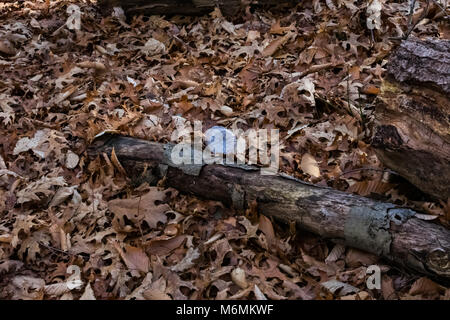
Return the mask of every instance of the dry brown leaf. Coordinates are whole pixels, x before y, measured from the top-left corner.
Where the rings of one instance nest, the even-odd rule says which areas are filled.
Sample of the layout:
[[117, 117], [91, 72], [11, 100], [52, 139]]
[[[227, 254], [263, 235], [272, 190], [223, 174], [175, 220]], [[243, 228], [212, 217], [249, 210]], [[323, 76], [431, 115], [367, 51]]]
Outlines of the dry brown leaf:
[[421, 295], [430, 297], [439, 295], [443, 290], [443, 288], [439, 285], [431, 280], [425, 277], [421, 277], [412, 284], [410, 291], [409, 289], [409, 294], [413, 296], [417, 295]]
[[398, 296], [395, 290], [393, 280], [392, 278], [386, 275], [384, 275], [381, 279], [381, 289], [383, 297], [386, 300], [393, 300], [398, 299]]
[[272, 246], [276, 245], [276, 238], [272, 223], [266, 216], [262, 215], [260, 215], [259, 220], [258, 229], [262, 231], [264, 234], [268, 242], [269, 248], [272, 248]]
[[169, 295], [164, 292], [163, 292], [158, 289], [157, 289], [151, 288], [153, 289], [149, 289], [143, 292], [143, 296], [148, 300], [172, 300], [172, 299]]
[[146, 273], [149, 271], [150, 266], [150, 262], [148, 257], [144, 251], [140, 248], [135, 247], [127, 245], [122, 249], [117, 241], [114, 241], [113, 244], [116, 249], [119, 253], [125, 263], [130, 270], [137, 270]]
[[58, 186], [62, 187], [66, 185], [65, 179], [61, 176], [57, 177], [51, 177], [45, 176], [40, 179], [27, 185], [25, 188], [17, 192], [17, 203], [22, 203], [34, 201], [40, 201], [41, 199], [39, 195], [43, 195], [47, 197], [55, 193], [53, 189], [54, 186]]
[[200, 253], [199, 249], [190, 247], [187, 252], [185, 256], [179, 263], [172, 267], [170, 269], [175, 272], [181, 272], [186, 270], [190, 268], [195, 265], [195, 260], [199, 258], [200, 257]]
[[325, 263], [328, 263], [337, 261], [345, 251], [346, 249], [346, 247], [344, 245], [340, 244], [336, 244], [331, 251], [325, 260]]
[[16, 54], [16, 50], [12, 43], [9, 40], [5, 39], [0, 39], [0, 52], [9, 55], [14, 55]]
[[253, 290], [254, 293], [257, 300], [267, 300], [267, 299], [258, 286], [255, 283]]
[[363, 92], [361, 93], [373, 95], [377, 95], [381, 92], [379, 88], [373, 85], [370, 84], [365, 86], [364, 86], [361, 91]]
[[180, 235], [169, 239], [152, 239], [146, 247], [146, 252], [152, 255], [165, 255], [169, 253], [175, 249], [180, 247], [184, 242], [186, 240], [186, 236], [184, 235]]
[[126, 176], [126, 172], [116, 155], [114, 147], [113, 148], [111, 152], [111, 161], [115, 167], [119, 170], [119, 172]]
[[357, 293], [361, 290], [353, 286], [343, 282], [336, 280], [330, 280], [325, 282], [321, 283], [322, 286], [328, 290], [333, 294], [337, 294], [340, 296], [345, 296], [349, 294], [350, 293]]
[[313, 177], [320, 177], [320, 170], [317, 162], [314, 157], [311, 154], [307, 153], [302, 156], [302, 160], [300, 166], [303, 172], [307, 173]]
[[345, 260], [347, 265], [353, 268], [356, 267], [363, 266], [367, 266], [376, 264], [379, 259], [376, 255], [369, 253], [353, 248], [349, 248], [346, 255]]
[[90, 69], [88, 68], [94, 69], [98, 72], [105, 72], [106, 70], [106, 68], [104, 64], [100, 62], [96, 61], [85, 61], [77, 64], [77, 66], [81, 68], [85, 68]]
[[129, 199], [116, 199], [108, 202], [108, 207], [117, 217], [121, 222], [124, 216], [133, 222], [139, 224], [144, 221], [152, 228], [156, 228], [159, 222], [165, 223], [167, 220], [165, 213], [171, 209], [167, 204], [161, 203], [165, 200], [166, 192], [160, 191], [155, 187], [151, 187], [148, 193], [140, 197], [136, 197]]
[[246, 279], [246, 275], [245, 270], [244, 270], [240, 268], [235, 268], [231, 273], [231, 275], [232, 281], [242, 289], [244, 289], [248, 287], [248, 283]]
[[265, 47], [262, 53], [263, 57], [264, 55], [265, 57], [274, 55], [289, 39], [290, 37], [290, 35], [286, 35], [282, 37], [280, 37], [270, 42], [270, 44]]

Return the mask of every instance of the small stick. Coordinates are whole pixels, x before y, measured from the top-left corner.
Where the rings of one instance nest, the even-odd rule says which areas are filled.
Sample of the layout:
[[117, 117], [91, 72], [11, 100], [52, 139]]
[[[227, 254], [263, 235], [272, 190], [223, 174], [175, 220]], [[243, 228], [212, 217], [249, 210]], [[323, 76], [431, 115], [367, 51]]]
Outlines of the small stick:
[[[427, 4], [426, 7], [418, 20], [411, 26], [409, 28], [406, 34], [404, 35], [403, 40], [406, 40], [418, 24], [425, 18], [428, 13], [429, 6], [430, 2], [429, 1], [431, 0], [427, 0]], [[409, 17], [410, 15], [410, 17], [408, 25], [412, 22], [412, 13], [413, 11], [411, 9]], [[415, 4], [415, 1], [417, 0], [413, 0], [413, 4]]]
[[78, 256], [78, 254], [76, 254], [64, 251], [60, 249], [47, 245], [41, 241], [38, 241], [39, 244], [52, 251], [66, 255], [73, 256]]

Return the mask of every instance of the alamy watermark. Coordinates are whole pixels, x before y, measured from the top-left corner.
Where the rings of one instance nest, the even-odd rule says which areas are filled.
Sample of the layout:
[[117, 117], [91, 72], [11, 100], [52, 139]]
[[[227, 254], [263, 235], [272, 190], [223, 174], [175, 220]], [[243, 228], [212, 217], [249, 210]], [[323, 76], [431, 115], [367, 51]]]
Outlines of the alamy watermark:
[[176, 165], [189, 165], [193, 164], [197, 165], [208, 164], [245, 165], [260, 165], [262, 175], [272, 175], [277, 173], [279, 168], [280, 145], [278, 129], [250, 129], [245, 131], [241, 129], [237, 129], [233, 130], [218, 126], [215, 126], [203, 132], [203, 124], [199, 121], [194, 121], [193, 127], [184, 124], [176, 129], [172, 135], [172, 141], [180, 141], [171, 149], [170, 160]]
[[375, 289], [380, 290], [381, 288], [381, 270], [379, 266], [375, 265], [370, 265], [366, 270], [366, 275], [370, 275], [369, 276], [366, 281], [366, 285], [368, 289]]

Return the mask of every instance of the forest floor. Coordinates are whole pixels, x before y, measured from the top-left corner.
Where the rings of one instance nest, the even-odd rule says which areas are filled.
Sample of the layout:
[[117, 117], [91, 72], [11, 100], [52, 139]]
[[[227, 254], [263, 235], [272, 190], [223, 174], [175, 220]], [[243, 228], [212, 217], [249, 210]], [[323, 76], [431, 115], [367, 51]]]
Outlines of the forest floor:
[[[408, 27], [409, 1], [375, 1], [369, 9], [368, 2], [351, 0], [325, 1], [301, 1], [294, 9], [249, 7], [240, 17], [226, 18], [218, 10], [201, 17], [136, 16], [125, 19], [119, 10], [106, 12], [89, 1], [0, 1], [0, 298], [21, 299], [310, 299], [450, 299], [450, 289], [427, 278], [393, 266], [368, 253], [332, 243], [294, 227], [281, 224], [250, 211], [243, 216], [217, 202], [203, 200], [145, 184], [134, 189], [115, 158], [88, 159], [86, 149], [98, 134], [109, 132], [160, 142], [177, 141], [177, 129], [200, 120], [205, 129], [217, 125], [232, 129], [279, 129], [282, 146], [280, 171], [305, 181], [410, 207], [423, 213], [425, 218], [448, 226], [450, 219], [450, 203], [434, 202], [382, 166], [370, 146], [371, 124], [375, 101], [388, 57], [399, 42], [390, 38], [403, 36]], [[410, 36], [448, 39], [450, 28], [436, 1], [431, 1], [429, 13], [414, 29]], [[381, 289], [367, 289], [366, 268], [378, 264], [383, 272]], [[417, 1], [413, 21], [420, 17], [425, 7], [425, 1]], [[366, 22], [372, 16], [376, 25]]]

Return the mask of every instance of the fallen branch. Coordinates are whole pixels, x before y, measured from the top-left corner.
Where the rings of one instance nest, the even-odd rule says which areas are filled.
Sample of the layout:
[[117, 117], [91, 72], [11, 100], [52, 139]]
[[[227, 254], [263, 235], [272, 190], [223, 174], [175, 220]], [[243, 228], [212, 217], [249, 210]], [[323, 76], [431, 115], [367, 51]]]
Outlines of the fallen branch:
[[371, 252], [410, 269], [446, 280], [450, 280], [450, 231], [442, 226], [415, 218], [415, 212], [409, 209], [397, 207], [393, 204], [380, 202], [367, 198], [309, 184], [286, 176], [276, 175], [260, 175], [259, 168], [246, 166], [208, 165], [176, 165], [172, 163], [170, 156], [172, 145], [156, 143], [122, 136], [102, 136], [93, 143], [87, 152], [91, 158], [105, 153], [111, 155], [112, 149], [133, 182], [137, 184], [147, 181], [152, 184], [163, 178], [166, 186], [201, 197], [220, 201], [240, 211], [244, 210], [256, 202], [258, 212], [278, 219], [287, 223], [295, 221], [299, 227], [336, 242]]

